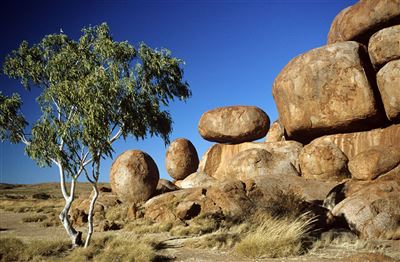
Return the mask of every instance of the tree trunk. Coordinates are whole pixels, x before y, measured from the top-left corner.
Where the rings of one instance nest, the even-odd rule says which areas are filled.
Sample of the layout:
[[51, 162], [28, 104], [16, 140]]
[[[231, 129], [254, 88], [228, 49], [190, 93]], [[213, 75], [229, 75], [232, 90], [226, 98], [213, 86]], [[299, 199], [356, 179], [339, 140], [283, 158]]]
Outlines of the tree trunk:
[[63, 197], [64, 197], [65, 201], [65, 205], [59, 216], [61, 222], [66, 230], [66, 231], [70, 238], [74, 247], [83, 245], [82, 244], [82, 233], [74, 229], [69, 219], [69, 215], [68, 214], [71, 207], [72, 203], [74, 200], [76, 178], [72, 178], [70, 191], [69, 196], [66, 190], [66, 188], [64, 170], [61, 163], [58, 164], [60, 176], [60, 185]]
[[88, 216], [88, 231], [84, 247], [88, 247], [90, 243], [91, 237], [93, 233], [93, 215], [95, 203], [98, 197], [99, 192], [98, 194], [97, 182], [93, 182], [92, 185], [94, 193], [94, 194], [91, 200], [90, 205]]

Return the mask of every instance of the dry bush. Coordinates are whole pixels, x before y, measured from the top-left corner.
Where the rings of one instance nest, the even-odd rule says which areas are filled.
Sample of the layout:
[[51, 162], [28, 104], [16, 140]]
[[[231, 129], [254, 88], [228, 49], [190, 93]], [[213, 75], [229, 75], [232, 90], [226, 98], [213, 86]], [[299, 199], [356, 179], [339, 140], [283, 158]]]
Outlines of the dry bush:
[[41, 261], [53, 259], [64, 255], [65, 252], [70, 249], [71, 245], [70, 245], [69, 241], [35, 241], [27, 243], [15, 238], [0, 238], [0, 261]]
[[256, 229], [250, 230], [242, 240], [235, 247], [236, 252], [244, 256], [252, 258], [269, 257], [275, 258], [276, 257], [284, 257], [298, 255], [302, 252], [302, 241], [306, 235], [312, 222], [312, 220], [306, 218], [306, 216], [302, 216], [297, 219], [283, 218], [275, 218], [269, 214], [259, 212], [254, 215], [252, 220], [253, 224], [257, 225]]
[[267, 213], [271, 214], [273, 217], [282, 218], [286, 217], [293, 218], [299, 217], [304, 212], [303, 210], [305, 201], [303, 197], [290, 190], [289, 191], [275, 190], [274, 193], [275, 197], [269, 200], [264, 207]]
[[113, 206], [107, 209], [105, 214], [105, 218], [109, 221], [112, 222], [116, 222], [123, 223], [127, 221], [127, 217], [128, 207], [129, 206], [122, 204], [114, 206]]

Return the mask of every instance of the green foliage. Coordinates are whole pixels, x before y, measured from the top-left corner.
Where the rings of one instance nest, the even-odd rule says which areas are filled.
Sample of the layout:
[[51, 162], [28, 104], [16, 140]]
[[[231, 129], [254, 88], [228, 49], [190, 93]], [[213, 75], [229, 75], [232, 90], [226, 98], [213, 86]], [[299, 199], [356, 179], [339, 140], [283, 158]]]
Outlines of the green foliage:
[[[50, 166], [54, 160], [61, 163], [69, 175], [76, 175], [86, 153], [91, 157], [94, 163], [98, 163], [101, 158], [112, 156], [112, 142], [121, 135], [125, 138], [130, 135], [143, 140], [148, 134], [160, 136], [167, 144], [172, 128], [172, 121], [169, 113], [165, 108], [173, 99], [186, 100], [191, 94], [188, 85], [183, 79], [182, 60], [173, 57], [167, 49], [153, 49], [142, 43], [136, 48], [127, 42], [118, 42], [113, 40], [108, 26], [104, 23], [98, 26], [83, 28], [81, 37], [76, 41], [63, 34], [53, 34], [45, 36], [39, 43], [30, 45], [25, 41], [5, 59], [3, 66], [4, 73], [12, 78], [18, 79], [27, 90], [34, 86], [43, 90], [37, 99], [43, 115], [34, 125], [26, 147], [26, 153], [41, 166]], [[19, 112], [21, 101], [18, 95], [8, 97], [0, 94], [1, 104], [0, 133], [2, 140], [9, 139], [13, 142], [20, 141], [26, 125], [24, 118]]]
[[21, 98], [18, 94], [14, 94], [10, 97], [4, 96], [0, 90], [0, 138], [2, 142], [7, 139], [11, 141], [9, 142], [15, 143], [19, 142], [21, 138], [20, 135], [22, 135], [20, 132], [26, 127], [27, 123], [23, 116], [20, 112], [20, 108], [22, 104]]

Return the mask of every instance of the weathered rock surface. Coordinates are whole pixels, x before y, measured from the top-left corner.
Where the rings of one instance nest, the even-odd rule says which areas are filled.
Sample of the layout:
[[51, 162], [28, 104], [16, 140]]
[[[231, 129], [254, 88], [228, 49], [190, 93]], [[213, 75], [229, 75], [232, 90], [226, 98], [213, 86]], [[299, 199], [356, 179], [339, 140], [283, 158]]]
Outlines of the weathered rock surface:
[[276, 197], [276, 192], [279, 191], [286, 193], [292, 192], [310, 202], [315, 201], [323, 201], [330, 190], [338, 184], [336, 181], [330, 181], [310, 180], [295, 176], [288, 176], [283, 179], [281, 175], [272, 175], [268, 176], [257, 176], [244, 181], [246, 185], [247, 194], [254, 202], [265, 203]]
[[[221, 181], [228, 179], [232, 179], [231, 175], [225, 172], [232, 163], [232, 159], [240, 152], [250, 149], [256, 148], [257, 149], [264, 149], [275, 157], [273, 158], [282, 162], [276, 164], [283, 170], [291, 170], [293, 166], [299, 172], [299, 167], [297, 159], [302, 147], [300, 143], [293, 141], [283, 141], [281, 142], [260, 142], [262, 143], [255, 142], [251, 142], [232, 145], [222, 144], [215, 144], [205, 153], [200, 162], [199, 167], [199, 171], [204, 173]], [[286, 176], [286, 172], [280, 175]]]
[[229, 181], [206, 189], [198, 187], [196, 188], [182, 189], [177, 191], [171, 192], [154, 197], [145, 203], [145, 217], [157, 221], [173, 221], [190, 219], [198, 215], [205, 214], [214, 214], [218, 213], [229, 216], [240, 216], [253, 206], [250, 200], [246, 195], [244, 184], [239, 181]]
[[374, 34], [370, 39], [368, 45], [368, 50], [371, 61], [375, 68], [379, 68], [390, 61], [400, 59], [400, 25], [396, 25], [388, 28], [383, 29]]
[[251, 148], [238, 153], [231, 159], [230, 164], [226, 167], [225, 172], [225, 177], [235, 178], [243, 181], [244, 180], [255, 176], [264, 175], [268, 176], [269, 175], [274, 174], [287, 176], [292, 175], [299, 176], [299, 175], [295, 167], [287, 161], [285, 157], [281, 156], [274, 155], [264, 149], [256, 148]]
[[210, 176], [209, 176], [203, 172], [196, 172], [185, 178], [186, 179], [176, 181], [174, 184], [180, 188], [186, 188], [201, 187], [206, 188], [216, 184], [218, 181], [214, 178]]
[[332, 180], [339, 181], [349, 177], [349, 174], [347, 165], [348, 159], [342, 151], [333, 143], [328, 141], [319, 140], [311, 143], [305, 146], [300, 153], [299, 157], [299, 161], [301, 172], [302, 177], [309, 179]]
[[368, 238], [396, 239], [400, 238], [400, 178], [398, 170], [380, 177], [373, 181], [349, 181], [342, 185], [339, 191], [334, 193], [342, 198], [338, 198], [338, 204], [333, 207], [332, 212], [333, 216], [344, 216], [348, 223], [351, 229], [359, 234], [361, 238], [370, 239]]
[[363, 43], [367, 43], [370, 36], [381, 29], [393, 25], [400, 24], [400, 0], [360, 0], [354, 5], [343, 10], [337, 15], [332, 23], [328, 36], [328, 44], [345, 41], [354, 40]]
[[113, 192], [118, 196], [119, 200], [127, 204], [144, 202], [150, 198], [155, 193], [159, 178], [159, 173], [155, 162], [148, 154], [139, 150], [127, 150], [116, 158], [112, 165], [110, 173], [110, 184]]
[[183, 138], [178, 138], [171, 143], [167, 150], [166, 155], [165, 163], [168, 174], [173, 178], [177, 180], [183, 179], [197, 170], [199, 162], [198, 154], [195, 148], [192, 143], [188, 140]]
[[363, 47], [355, 42], [343, 42], [314, 49], [295, 58], [288, 63], [275, 79], [273, 87], [273, 94], [279, 114], [280, 120], [286, 131], [289, 138], [303, 142], [308, 142], [317, 137], [328, 134], [365, 130], [378, 126], [381, 115], [375, 99], [373, 88], [368, 79], [366, 72], [368, 70], [366, 53]]
[[349, 169], [351, 173], [352, 178], [362, 180], [372, 180], [388, 172], [400, 164], [400, 148], [390, 147], [382, 147], [378, 146], [372, 148], [357, 155], [349, 163]]
[[168, 180], [164, 179], [159, 179], [156, 189], [156, 191], [155, 195], [157, 195], [173, 191], [180, 189], [175, 184]]
[[273, 142], [286, 141], [285, 132], [284, 128], [280, 122], [279, 120], [276, 121], [272, 123], [274, 124], [271, 125], [269, 130], [266, 136], [266, 142]]
[[270, 122], [268, 115], [264, 111], [257, 107], [251, 106], [229, 106], [227, 107], [221, 107], [206, 112], [202, 115], [198, 125], [198, 131], [203, 138], [209, 141], [223, 143], [237, 143], [253, 141], [263, 137], [267, 134], [269, 128]]
[[379, 71], [377, 75], [377, 82], [387, 116], [391, 121], [400, 122], [400, 58], [399, 60], [395, 60], [388, 63], [382, 68]]
[[340, 149], [348, 158], [351, 161], [355, 156], [364, 151], [366, 151], [373, 147], [378, 146], [383, 147], [387, 147], [391, 146], [400, 147], [400, 124], [396, 124], [385, 128], [375, 129], [370, 131], [358, 132], [343, 134], [328, 135], [323, 137], [317, 138], [315, 141], [316, 143], [322, 140], [332, 142], [337, 145]]

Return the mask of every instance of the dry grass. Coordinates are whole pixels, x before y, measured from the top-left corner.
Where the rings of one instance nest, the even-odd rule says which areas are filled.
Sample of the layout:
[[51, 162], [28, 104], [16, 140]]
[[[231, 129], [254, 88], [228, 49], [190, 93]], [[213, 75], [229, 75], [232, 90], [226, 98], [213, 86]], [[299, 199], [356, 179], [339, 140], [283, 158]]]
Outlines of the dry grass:
[[110, 221], [111, 222], [124, 223], [128, 220], [127, 219], [128, 206], [123, 204], [119, 204], [119, 205], [114, 206], [107, 209], [106, 212], [105, 216], [106, 220]]
[[283, 218], [277, 219], [267, 213], [256, 213], [253, 219], [253, 223], [258, 224], [257, 228], [248, 232], [246, 236], [236, 245], [235, 249], [238, 254], [252, 258], [270, 257], [272, 258], [293, 256], [301, 254], [303, 250], [302, 245], [302, 241], [306, 235], [312, 222], [312, 220], [306, 218], [306, 216], [302, 216], [297, 219]]
[[47, 219], [47, 216], [42, 214], [38, 214], [40, 215], [34, 215], [26, 217], [25, 217], [21, 220], [26, 223], [39, 222], [41, 222]]
[[150, 220], [144, 219], [138, 219], [133, 221], [132, 221], [127, 224], [124, 226], [124, 230], [138, 234], [158, 233], [167, 232], [171, 230], [173, 228], [173, 224], [169, 222], [164, 223], [160, 223], [154, 222]]
[[156, 257], [155, 246], [154, 242], [145, 238], [131, 237], [130, 238], [113, 235], [109, 235], [98, 238], [93, 238], [90, 248], [79, 248], [71, 249], [70, 241], [36, 241], [27, 243], [15, 238], [0, 238], [0, 261], [56, 261], [60, 260], [69, 261], [96, 261], [100, 262], [111, 261], [133, 261], [142, 262], [154, 261]]
[[18, 239], [14, 238], [0, 238], [0, 261], [39, 261], [48, 260], [52, 257], [53, 258], [57, 258], [63, 255], [66, 251], [70, 249], [70, 245], [69, 241], [34, 241], [30, 243], [26, 243]]

